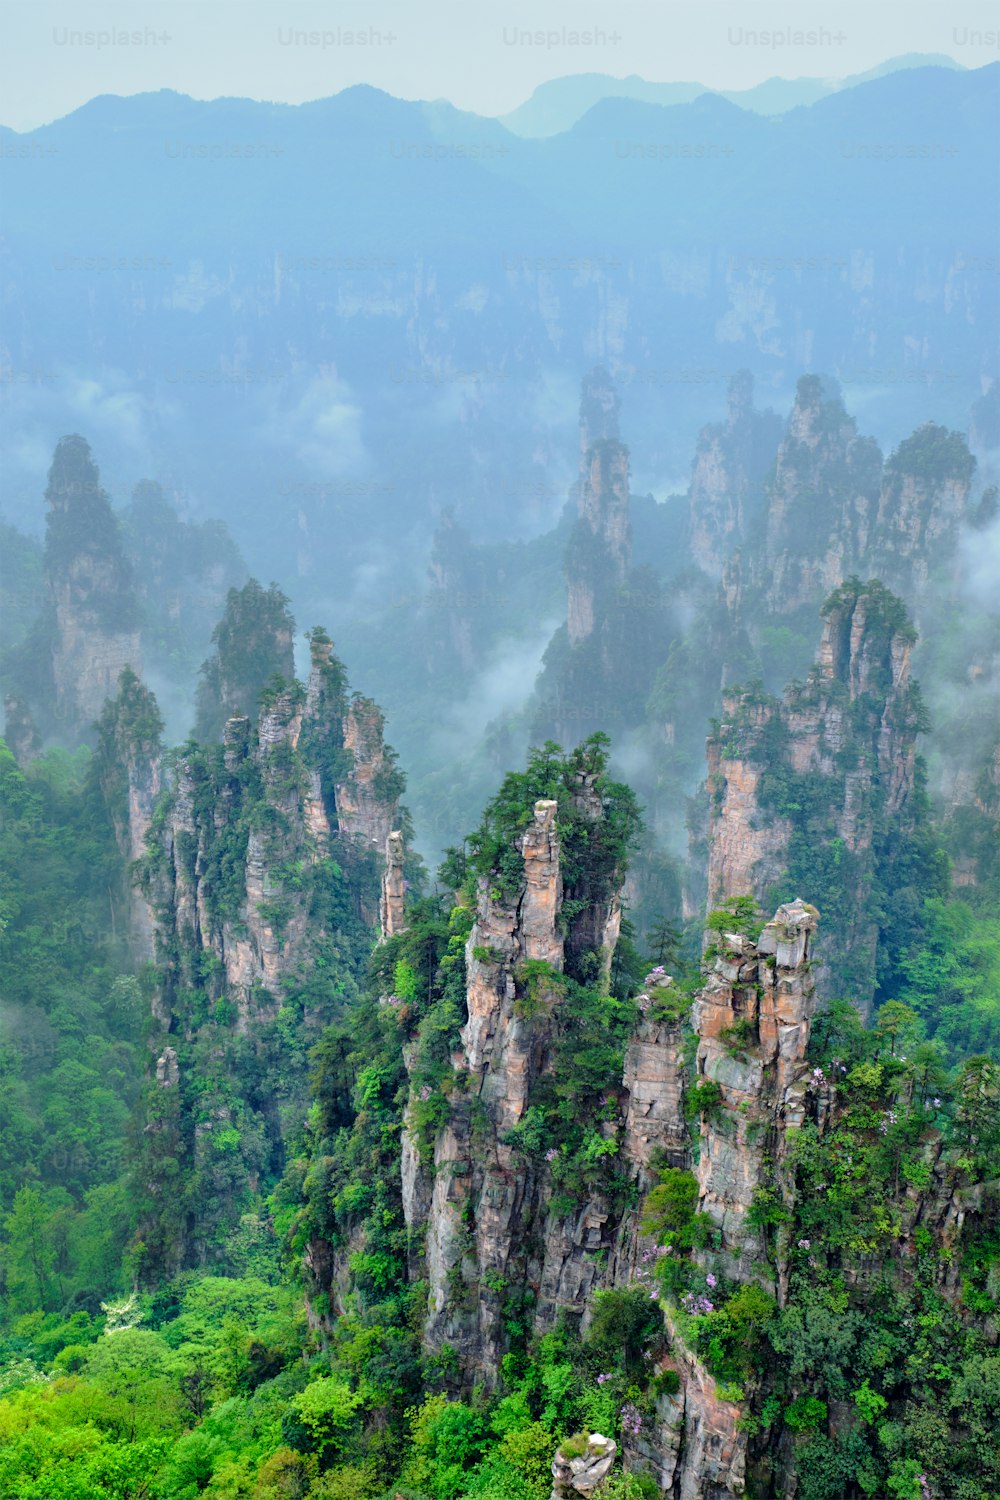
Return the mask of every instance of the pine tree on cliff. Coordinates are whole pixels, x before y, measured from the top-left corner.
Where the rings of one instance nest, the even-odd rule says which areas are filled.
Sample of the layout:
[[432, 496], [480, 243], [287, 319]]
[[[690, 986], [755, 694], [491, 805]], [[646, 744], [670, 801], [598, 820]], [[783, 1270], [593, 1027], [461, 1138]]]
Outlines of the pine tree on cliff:
[[293, 642], [295, 625], [288, 608], [289, 600], [274, 583], [267, 590], [253, 577], [244, 587], [229, 589], [224, 615], [212, 634], [215, 652], [201, 667], [202, 680], [198, 688], [195, 736], [202, 743], [221, 740], [226, 719], [239, 715], [255, 719], [264, 687], [276, 675], [290, 682], [294, 674]]

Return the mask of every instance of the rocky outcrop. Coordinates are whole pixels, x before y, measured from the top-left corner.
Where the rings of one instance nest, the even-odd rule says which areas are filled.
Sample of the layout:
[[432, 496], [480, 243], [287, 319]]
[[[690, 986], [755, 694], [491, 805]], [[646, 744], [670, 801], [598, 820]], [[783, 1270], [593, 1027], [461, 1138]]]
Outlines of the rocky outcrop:
[[[463, 1379], [495, 1381], [507, 1340], [504, 1307], [509, 1297], [528, 1298], [536, 1330], [551, 1328], [562, 1311], [580, 1319], [601, 1276], [601, 1260], [614, 1246], [619, 1217], [596, 1191], [569, 1212], [552, 1204], [557, 1195], [546, 1156], [537, 1148], [528, 1149], [511, 1134], [525, 1123], [535, 1090], [550, 1070], [569, 973], [587, 971], [598, 984], [605, 982], [620, 920], [617, 879], [566, 889], [556, 800], [537, 800], [530, 823], [514, 842], [522, 873], [515, 892], [497, 889], [494, 875], [478, 880], [474, 922], [466, 944], [467, 1016], [453, 1065], [455, 1079], [448, 1119], [420, 1160], [413, 1144], [404, 1151], [404, 1204], [411, 1237], [427, 1236], [422, 1274], [429, 1287], [424, 1334], [431, 1349], [448, 1344], [456, 1351]], [[582, 771], [571, 781], [579, 825], [595, 828], [588, 838], [599, 843], [602, 806], [589, 772]], [[614, 1137], [618, 1127], [610, 1119], [600, 1128]]]
[[51, 615], [51, 666], [55, 700], [49, 708], [60, 737], [73, 744], [87, 738], [107, 699], [114, 697], [121, 674], [127, 667], [141, 674], [138, 610], [118, 524], [87, 443], [79, 435], [62, 438], [55, 451], [45, 494], [48, 507], [45, 568]]
[[909, 598], [921, 595], [934, 572], [953, 563], [962, 522], [968, 518], [969, 492], [976, 464], [963, 435], [928, 422], [898, 446], [886, 462], [879, 493], [870, 567], [892, 588]]
[[582, 1452], [565, 1456], [561, 1449], [557, 1451], [551, 1466], [553, 1481], [551, 1500], [572, 1500], [576, 1496], [583, 1496], [588, 1500], [608, 1476], [616, 1458], [618, 1446], [614, 1440], [596, 1433], [586, 1435]]
[[395, 767], [395, 755], [384, 743], [384, 716], [373, 700], [355, 694], [349, 705], [343, 723], [343, 747], [351, 758], [351, 773], [336, 786], [337, 821], [340, 834], [353, 840], [363, 849], [384, 852], [397, 808], [401, 777]]
[[694, 1022], [699, 1038], [695, 1069], [697, 1081], [711, 1082], [720, 1090], [718, 1102], [703, 1114], [697, 1171], [701, 1208], [720, 1228], [720, 1249], [729, 1262], [726, 1273], [743, 1280], [751, 1278], [754, 1261], [762, 1258], [757, 1232], [749, 1228], [745, 1219], [755, 1193], [763, 1181], [765, 1158], [780, 1174], [786, 1130], [802, 1125], [808, 1073], [804, 1058], [815, 1001], [815, 981], [810, 968], [810, 943], [817, 924], [817, 911], [798, 900], [780, 907], [755, 943], [737, 934], [723, 934], [713, 970], [694, 1004]]
[[121, 675], [117, 698], [107, 703], [98, 723], [98, 759], [102, 789], [120, 851], [128, 866], [130, 933], [133, 950], [139, 961], [152, 961], [155, 957], [153, 912], [136, 879], [137, 867], [146, 854], [146, 840], [155, 805], [162, 789], [162, 721], [154, 696], [129, 667]]
[[7, 693], [4, 698], [4, 737], [19, 766], [24, 767], [41, 753], [41, 741], [33, 715], [25, 698], [17, 693]]
[[[746, 482], [735, 451], [750, 440], [745, 403], [731, 404], [727, 427], [706, 429], [700, 443], [690, 490], [692, 547], [699, 564], [714, 577], [722, 577], [738, 546], [742, 549], [741, 595], [746, 597], [746, 620], [731, 595], [727, 601], [736, 625], [757, 633], [766, 617], [787, 617], [817, 602], [855, 573], [876, 574], [914, 606], [925, 597], [931, 579], [955, 567], [961, 524], [969, 518], [969, 495], [976, 462], [963, 435], [926, 422], [885, 460], [874, 439], [859, 435], [856, 420], [845, 411], [836, 383], [815, 375], [801, 377], [787, 426], [766, 479]], [[759, 496], [750, 515], [743, 496]]]
[[866, 555], [877, 506], [883, 459], [875, 441], [859, 436], [856, 423], [845, 410], [838, 394], [831, 394], [818, 376], [805, 376], [799, 381], [794, 405], [766, 492], [766, 528], [755, 559], [758, 577], [772, 612], [783, 614], [818, 601], [850, 575]]
[[748, 370], [739, 371], [729, 384], [726, 422], [707, 426], [699, 436], [689, 490], [689, 535], [693, 559], [712, 578], [721, 578], [725, 563], [735, 549], [743, 545], [758, 520], [764, 478], [773, 463], [781, 434], [780, 421], [774, 413], [755, 411], [753, 403], [753, 378]]
[[221, 739], [226, 721], [233, 717], [256, 718], [264, 693], [276, 680], [291, 682], [294, 677], [294, 624], [285, 595], [274, 585], [266, 589], [253, 577], [241, 588], [231, 588], [226, 597], [225, 609], [211, 636], [215, 652], [203, 662], [197, 696], [195, 735], [203, 744]]
[[736, 1500], [744, 1494], [747, 1459], [747, 1435], [741, 1424], [742, 1407], [720, 1395], [718, 1383], [686, 1346], [668, 1310], [664, 1314], [665, 1325], [671, 1340], [671, 1361], [680, 1378], [679, 1392], [658, 1397], [651, 1423], [626, 1451], [625, 1464], [630, 1470], [649, 1473], [669, 1500]]
[[[475, 919], [466, 947], [468, 1020], [462, 1030], [462, 1051], [454, 1064], [470, 1076], [466, 1092], [486, 1119], [488, 1148], [472, 1149], [472, 1110], [461, 1109], [434, 1143], [433, 1182], [427, 1221], [426, 1275], [430, 1286], [425, 1337], [433, 1348], [448, 1341], [467, 1359], [474, 1357], [496, 1373], [504, 1344], [499, 1299], [487, 1284], [525, 1279], [526, 1225], [541, 1212], [539, 1172], [518, 1156], [504, 1137], [524, 1116], [530, 1091], [543, 1065], [565, 945], [556, 927], [562, 900], [559, 838], [555, 824], [556, 802], [538, 801], [531, 824], [518, 841], [525, 874], [516, 899], [495, 899], [486, 878], [480, 879]], [[549, 965], [553, 975], [535, 980], [530, 1014], [525, 1014], [525, 983], [517, 977], [528, 960]]]
[[827, 989], [835, 964], [839, 992], [851, 993], [865, 1009], [872, 1001], [880, 931], [878, 904], [871, 900], [872, 883], [881, 876], [885, 830], [900, 839], [915, 827], [921, 813], [916, 790], [916, 739], [923, 722], [919, 695], [910, 680], [910, 657], [915, 635], [901, 603], [876, 581], [863, 586], [854, 579], [833, 594], [824, 607], [824, 629], [815, 667], [806, 685], [789, 688], [781, 701], [751, 690], [726, 697], [723, 719], [708, 743], [710, 813], [708, 879], [709, 909], [732, 897], [751, 894], [766, 907], [794, 871], [805, 866], [833, 839], [840, 840], [838, 910], [817, 952], [819, 984]]
[[385, 858], [381, 887], [380, 910], [380, 933], [383, 940], [405, 930], [405, 844], [402, 832], [397, 830], [389, 833], [386, 843]]
[[603, 613], [614, 604], [626, 585], [631, 547], [629, 516], [629, 451], [618, 441], [604, 440], [588, 450], [583, 463], [578, 505], [578, 521], [570, 546], [568, 570], [567, 626], [570, 646], [578, 646], [593, 634]]
[[[549, 644], [537, 683], [530, 734], [532, 744], [551, 738], [563, 745], [575, 745], [595, 733], [641, 723], [649, 692], [672, 635], [671, 601], [662, 595], [659, 578], [650, 566], [633, 566], [633, 526], [628, 448], [618, 439], [618, 396], [607, 374], [598, 370], [582, 383], [579, 474], [570, 491], [568, 512], [573, 522], [565, 549], [566, 619]], [[655, 500], [645, 497], [646, 512], [657, 512]]]
[[604, 367], [596, 367], [581, 381], [581, 397], [579, 411], [579, 455], [582, 469], [589, 451], [598, 443], [608, 441], [617, 442], [619, 438], [620, 397], [610, 373]]
[[[312, 666], [308, 686], [293, 684], [267, 693], [255, 728], [245, 716], [227, 720], [221, 755], [196, 750], [178, 759], [170, 793], [159, 813], [143, 886], [157, 913], [157, 948], [167, 973], [158, 1004], [161, 1020], [169, 1030], [179, 1023], [174, 996], [199, 984], [205, 955], [211, 955], [215, 990], [236, 1003], [238, 1029], [277, 1012], [284, 981], [299, 969], [327, 934], [309, 895], [328, 857], [353, 868], [359, 915], [372, 926], [377, 921], [382, 858], [397, 820], [402, 779], [392, 768], [392, 752], [382, 744], [380, 712], [366, 699], [347, 701], [344, 672], [323, 632], [312, 633]], [[401, 921], [401, 865], [390, 877], [392, 921]]]

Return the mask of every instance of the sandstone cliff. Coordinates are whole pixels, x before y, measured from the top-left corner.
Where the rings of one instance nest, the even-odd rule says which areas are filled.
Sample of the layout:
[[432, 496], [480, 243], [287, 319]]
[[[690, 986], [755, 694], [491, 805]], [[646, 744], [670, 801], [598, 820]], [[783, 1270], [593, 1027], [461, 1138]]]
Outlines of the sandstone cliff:
[[157, 913], [157, 946], [166, 974], [160, 1004], [162, 1021], [169, 1030], [176, 1024], [173, 996], [198, 983], [206, 954], [214, 960], [215, 987], [235, 1002], [239, 1029], [278, 1010], [283, 983], [304, 964], [329, 931], [313, 897], [331, 856], [355, 869], [353, 897], [362, 919], [372, 926], [377, 919], [379, 882], [389, 832], [399, 820], [400, 776], [392, 770], [392, 752], [383, 745], [381, 714], [368, 699], [348, 699], [344, 672], [323, 632], [312, 633], [312, 668], [306, 688], [296, 683], [267, 692], [255, 727], [247, 717], [229, 718], [220, 751], [183, 753], [176, 760], [170, 794], [158, 810], [152, 850], [145, 869], [145, 890]]
[[646, 698], [672, 632], [671, 611], [652, 567], [634, 565], [628, 448], [618, 439], [618, 395], [608, 377], [600, 370], [583, 382], [580, 410], [580, 449], [578, 477], [570, 491], [568, 514], [573, 520], [564, 555], [566, 621], [551, 639], [537, 685], [530, 739], [539, 743], [550, 737], [565, 745], [575, 745], [597, 730], [620, 732], [626, 723], [640, 723]]
[[[465, 950], [465, 1013], [449, 1075], [437, 1087], [447, 1090], [447, 1119], [432, 1131], [421, 1130], [422, 1109], [434, 1090], [415, 1081], [408, 1106], [403, 1157], [403, 1206], [412, 1243], [423, 1244], [418, 1266], [429, 1287], [424, 1338], [430, 1349], [450, 1345], [458, 1355], [460, 1379], [495, 1382], [508, 1344], [511, 1307], [518, 1306], [536, 1330], [551, 1328], [561, 1313], [580, 1319], [614, 1244], [622, 1208], [595, 1172], [592, 1190], [576, 1203], [567, 1185], [618, 1148], [618, 1075], [607, 1078], [604, 1094], [581, 1106], [583, 1119], [559, 1111], [553, 1089], [571, 1047], [585, 1045], [584, 1024], [599, 1046], [613, 954], [621, 925], [620, 888], [624, 874], [620, 819], [631, 814], [609, 802], [599, 751], [584, 747], [564, 764], [562, 800], [536, 799], [529, 821], [497, 855], [498, 866], [477, 875], [473, 919]], [[419, 1043], [404, 1051], [412, 1075], [420, 1076]], [[576, 1137], [587, 1131], [588, 1158]]]
[[152, 961], [155, 955], [153, 913], [138, 884], [135, 873], [146, 852], [146, 838], [162, 787], [163, 724], [154, 696], [129, 667], [121, 675], [117, 697], [106, 704], [98, 724], [98, 760], [102, 790], [113, 823], [117, 843], [129, 870], [129, 923], [132, 948], [139, 961]]
[[755, 411], [753, 403], [753, 376], [747, 371], [740, 371], [730, 382], [725, 422], [706, 426], [699, 435], [689, 490], [689, 532], [692, 558], [711, 578], [720, 578], [729, 555], [747, 541], [759, 519], [764, 479], [773, 463], [781, 433], [780, 422], [775, 414]]
[[899, 601], [878, 584], [852, 581], [835, 592], [825, 604], [823, 634], [816, 664], [807, 683], [790, 687], [781, 701], [752, 690], [728, 694], [721, 723], [708, 742], [710, 813], [708, 876], [709, 908], [737, 895], [752, 894], [766, 907], [785, 886], [808, 879], [810, 888], [826, 889], [836, 915], [829, 921], [817, 955], [821, 988], [850, 994], [867, 1010], [875, 992], [880, 929], [879, 903], [872, 899], [872, 888], [889, 875], [890, 851], [918, 832], [924, 814], [917, 773], [916, 738], [924, 723], [918, 692], [910, 680], [910, 656], [915, 634]]
[[106, 700], [116, 695], [119, 678], [126, 667], [141, 673], [138, 609], [117, 521], [86, 442], [79, 436], [63, 437], [55, 450], [46, 492], [48, 507], [45, 568], [51, 615], [50, 642], [54, 703], [41, 705], [44, 714], [53, 716], [55, 733], [72, 745], [87, 737]]

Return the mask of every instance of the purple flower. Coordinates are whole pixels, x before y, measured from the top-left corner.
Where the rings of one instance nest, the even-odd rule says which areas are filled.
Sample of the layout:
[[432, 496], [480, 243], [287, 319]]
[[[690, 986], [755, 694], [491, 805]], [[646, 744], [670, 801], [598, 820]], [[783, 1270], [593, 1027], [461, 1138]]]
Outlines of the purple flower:
[[613, 1378], [610, 1373], [602, 1373], [597, 1376], [597, 1383], [600, 1385]]
[[798, 1248], [808, 1250], [811, 1245], [811, 1241], [807, 1238], [797, 1240]]
[[553, 1161], [559, 1154], [557, 1148], [551, 1147], [545, 1153], [545, 1160], [549, 1162]]
[[688, 1292], [681, 1299], [682, 1305], [687, 1313], [692, 1316], [706, 1315], [714, 1311], [714, 1305], [706, 1296]]
[[932, 1102], [934, 1107], [936, 1108], [941, 1106], [941, 1101], [940, 1097], [935, 1096]]
[[642, 1427], [642, 1418], [636, 1406], [628, 1401], [621, 1409], [620, 1416], [622, 1431], [637, 1436]]
[[715, 1288], [717, 1284], [717, 1280], [713, 1273], [708, 1273], [706, 1277], [707, 1285], [711, 1288]]
[[637, 1006], [640, 1011], [644, 1013], [649, 1009], [651, 1003], [647, 995], [641, 995], [637, 1001]]
[[668, 1255], [672, 1253], [673, 1247], [671, 1244], [666, 1246], [661, 1246], [657, 1248], [657, 1255], [660, 1257]]

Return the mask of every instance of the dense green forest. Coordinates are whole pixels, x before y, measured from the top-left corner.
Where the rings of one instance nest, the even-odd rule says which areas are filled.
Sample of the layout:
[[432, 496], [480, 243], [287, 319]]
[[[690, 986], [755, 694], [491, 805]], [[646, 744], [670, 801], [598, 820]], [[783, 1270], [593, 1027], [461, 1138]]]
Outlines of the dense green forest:
[[[354, 689], [324, 628], [298, 641], [288, 596], [249, 578], [223, 527], [185, 521], [155, 483], [116, 511], [82, 437], [63, 438], [52, 462], [45, 547], [9, 530], [0, 586], [8, 740], [0, 742], [0, 1500], [548, 1500], [598, 1493], [610, 1500], [1000, 1500], [1000, 767], [988, 692], [997, 626], [980, 599], [958, 629], [948, 612], [958, 538], [992, 522], [964, 437], [927, 423], [886, 461], [817, 377], [801, 381], [789, 427], [753, 409], [750, 377], [735, 380], [727, 423], [702, 433], [688, 521], [630, 490], [612, 386], [599, 371], [585, 383], [576, 498], [547, 540], [478, 544], [447, 514], [430, 553], [431, 604], [379, 626], [414, 719], [433, 874], [422, 859], [381, 707]], [[495, 596], [524, 623], [555, 595], [558, 564], [560, 542], [567, 606], [514, 723], [500, 716], [467, 755], [432, 767], [471, 674], [491, 672]], [[858, 577], [850, 533], [860, 507], [891, 583]], [[830, 592], [813, 552], [842, 544]], [[929, 535], [947, 556], [924, 568]]]
[[[496, 1380], [466, 1383], [446, 1346], [430, 1352], [420, 1341], [426, 1287], [412, 1265], [400, 1200], [399, 1155], [403, 1129], [429, 1144], [449, 1114], [449, 1054], [464, 1018], [465, 954], [477, 879], [517, 889], [516, 845], [538, 796], [555, 798], [569, 860], [567, 883], [619, 867], [637, 830], [634, 798], [607, 780], [599, 740], [588, 762], [548, 747], [505, 783], [465, 847], [450, 854], [432, 895], [413, 896], [406, 931], [373, 948], [366, 981], [346, 988], [331, 971], [334, 1019], [311, 1051], [312, 1102], [282, 1163], [258, 1187], [230, 1241], [156, 1286], [143, 1282], [135, 1209], [156, 1186], [136, 1181], [151, 1084], [145, 1043], [154, 970], [130, 964], [122, 930], [126, 878], [90, 754], [50, 751], [22, 771], [3, 753], [3, 1114], [0, 1494], [24, 1500], [145, 1497], [421, 1496], [545, 1500], [556, 1445], [571, 1457], [579, 1433], [639, 1434], [678, 1385], [678, 1345], [701, 1359], [755, 1441], [770, 1436], [772, 1456], [793, 1453], [804, 1500], [847, 1494], [988, 1499], [1000, 1493], [1000, 1367], [995, 1334], [1000, 1294], [1000, 1222], [971, 1214], [972, 1231], [946, 1240], [916, 1225], [916, 1258], [901, 1265], [892, 1250], [907, 1205], [933, 1185], [932, 1159], [971, 1206], [990, 1188], [998, 1153], [1000, 933], [992, 902], [931, 897], [902, 966], [906, 985], [865, 1030], [848, 1004], [834, 1005], [814, 1026], [809, 1063], [834, 1081], [831, 1119], [797, 1132], [792, 1201], [761, 1192], [753, 1209], [773, 1256], [781, 1244], [789, 1278], [780, 1304], [758, 1282], [734, 1280], [712, 1256], [714, 1223], [697, 1210], [697, 1182], [688, 1169], [654, 1162], [657, 1181], [641, 1202], [588, 1120], [620, 1073], [623, 1049], [652, 992], [660, 1016], [690, 1030], [686, 1007], [701, 981], [694, 934], [627, 935], [605, 989], [584, 954], [565, 980], [550, 1072], [514, 1143], [528, 1157], [557, 1159], [556, 1190], [569, 1208], [602, 1184], [640, 1212], [650, 1246], [629, 1283], [597, 1292], [585, 1331], [571, 1320], [536, 1339], [527, 1307], [507, 1299], [508, 1349]], [[601, 774], [608, 833], [595, 844], [569, 793], [586, 765]], [[346, 1258], [337, 1306], [324, 1301], [314, 1272], [318, 1241]], [[651, 1498], [658, 1487], [641, 1463], [608, 1482], [607, 1494]], [[713, 1087], [688, 1080], [692, 1146]], [[646, 970], [667, 956], [678, 987], [660, 1001]], [[709, 924], [755, 932], [750, 902]], [[525, 979], [525, 1014], [545, 966]], [[828, 1437], [829, 1411], [854, 1413]], [[403, 1123], [411, 1085], [418, 1109]]]

